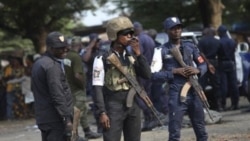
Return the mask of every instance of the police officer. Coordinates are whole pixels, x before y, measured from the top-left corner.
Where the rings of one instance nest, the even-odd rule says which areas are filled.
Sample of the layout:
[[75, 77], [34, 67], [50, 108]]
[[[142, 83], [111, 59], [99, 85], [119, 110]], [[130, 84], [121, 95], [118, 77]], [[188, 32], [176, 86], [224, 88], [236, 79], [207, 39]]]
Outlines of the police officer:
[[35, 62], [32, 69], [32, 88], [34, 95], [35, 101], [34, 105], [35, 111], [35, 116], [38, 127], [41, 131], [42, 141], [67, 141], [70, 139], [72, 130], [72, 125], [73, 105], [71, 91], [66, 79], [64, 68], [63, 59], [65, 58], [68, 51], [68, 44], [66, 39], [62, 33], [56, 32], [52, 32], [48, 34], [46, 39], [47, 51], [44, 55]]
[[[186, 112], [191, 120], [192, 126], [195, 132], [196, 138], [197, 141], [206, 141], [208, 137], [205, 129], [205, 125], [203, 107], [202, 103], [199, 98], [195, 93], [193, 88], [189, 89], [185, 102], [180, 102], [180, 92], [184, 84], [188, 81], [188, 77], [193, 75], [197, 75], [202, 76], [206, 72], [207, 68], [206, 64], [203, 59], [200, 55], [198, 50], [193, 43], [189, 42], [185, 42], [181, 40], [182, 25], [180, 21], [177, 17], [168, 17], [164, 22], [164, 27], [169, 37], [169, 42], [165, 43], [162, 49], [163, 71], [154, 73], [152, 75], [153, 80], [163, 81], [166, 80], [169, 84], [169, 127], [168, 125], [169, 131], [169, 141], [175, 141], [180, 140], [180, 133], [183, 117]], [[179, 48], [181, 53], [182, 51], [183, 61], [187, 64], [191, 65], [184, 67], [181, 66], [170, 51], [174, 47]], [[196, 64], [198, 68], [191, 66], [193, 60]]]
[[219, 49], [218, 58], [219, 64], [219, 68], [221, 80], [221, 83], [222, 105], [225, 110], [226, 100], [227, 94], [229, 93], [229, 89], [230, 89], [231, 99], [231, 105], [230, 109], [233, 110], [234, 110], [238, 109], [239, 93], [239, 91], [237, 87], [236, 68], [235, 63], [235, 51], [237, 46], [236, 42], [232, 39], [229, 38], [227, 34], [227, 28], [223, 25], [221, 25], [218, 29], [218, 33], [220, 37], [220, 40], [221, 46]]
[[101, 137], [101, 134], [93, 132], [90, 128], [88, 124], [88, 119], [86, 103], [86, 80], [83, 66], [81, 56], [80, 58], [79, 52], [82, 46], [81, 39], [80, 37], [73, 37], [71, 43], [71, 48], [67, 55], [65, 60], [64, 61], [66, 74], [68, 82], [70, 86], [73, 97], [74, 106], [78, 108], [81, 112], [80, 119], [80, 123], [82, 127], [85, 134], [85, 137], [89, 139], [93, 139]]
[[[166, 115], [168, 112], [168, 103], [165, 101], [168, 101], [168, 96], [166, 91], [166, 87], [169, 86], [163, 81], [164, 82], [156, 81], [158, 82], [153, 82], [151, 87], [151, 91], [152, 95], [151, 94], [151, 99], [156, 109], [160, 112]], [[147, 33], [153, 39], [155, 43], [155, 48], [159, 48], [161, 47], [161, 43], [160, 43], [156, 40], [155, 40], [157, 35], [157, 31], [154, 29], [149, 29]]]
[[210, 96], [213, 101], [212, 102], [214, 105], [214, 109], [215, 107], [218, 111], [222, 111], [223, 109], [221, 103], [222, 98], [221, 100], [220, 84], [220, 80], [218, 66], [218, 61], [217, 59], [218, 55], [218, 51], [220, 47], [220, 41], [214, 37], [215, 35], [215, 30], [211, 28], [205, 28], [203, 32], [203, 36], [199, 42], [198, 45], [198, 47], [203, 56], [206, 57], [208, 70], [204, 75], [204, 76], [200, 78], [201, 85], [205, 88], [209, 82], [213, 88], [213, 90], [211, 94], [213, 96]]
[[[155, 44], [152, 38], [147, 34], [143, 31], [143, 27], [141, 23], [139, 22], [134, 22], [133, 24], [135, 33], [133, 34], [138, 37], [140, 45], [140, 49], [143, 56], [145, 56], [146, 60], [149, 65], [151, 64], [154, 51]], [[142, 126], [142, 131], [147, 131], [151, 130], [159, 125], [159, 123], [158, 121], [150, 110], [146, 107], [142, 107], [143, 111], [144, 119], [143, 128]], [[140, 84], [141, 84], [147, 93], [147, 94], [152, 100], [153, 96], [151, 92], [151, 84], [152, 86], [151, 80], [147, 80], [139, 77], [138, 79]], [[159, 117], [163, 120], [165, 121], [166, 120], [161, 118], [164, 118], [157, 112], [158, 117]], [[141, 104], [140, 104], [141, 106], [143, 105]]]
[[[104, 141], [121, 141], [122, 131], [124, 136], [124, 141], [140, 141], [141, 131], [141, 122], [140, 109], [137, 103], [132, 98], [133, 102], [132, 107], [126, 107], [126, 101], [128, 93], [132, 86], [128, 81], [119, 81], [124, 79], [125, 76], [116, 68], [110, 62], [104, 59], [108, 57], [103, 56], [103, 65], [100, 63], [93, 67], [93, 84], [96, 91], [96, 95], [95, 102], [97, 106], [99, 115], [100, 121], [104, 128], [103, 135]], [[115, 55], [119, 60], [122, 65], [122, 67], [126, 72], [135, 77], [138, 76], [149, 79], [151, 75], [149, 66], [146, 62], [145, 57], [141, 54], [138, 39], [133, 38], [134, 29], [133, 31], [133, 25], [129, 19], [125, 17], [118, 17], [108, 21], [106, 29], [108, 36], [109, 40], [112, 41], [111, 45], [111, 49], [112, 55]], [[127, 46], [131, 46], [133, 53], [129, 53], [126, 49]], [[105, 76], [100, 74], [105, 70]], [[96, 59], [101, 57], [99, 55]], [[104, 65], [104, 68], [100, 67]]]

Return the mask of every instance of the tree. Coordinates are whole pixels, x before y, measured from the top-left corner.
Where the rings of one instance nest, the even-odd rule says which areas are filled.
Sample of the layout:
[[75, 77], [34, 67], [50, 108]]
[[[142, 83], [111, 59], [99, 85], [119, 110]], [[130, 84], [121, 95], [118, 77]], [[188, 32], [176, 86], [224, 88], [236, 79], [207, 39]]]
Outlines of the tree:
[[107, 0], [94, 0], [96, 1], [88, 0], [42, 0], [38, 1], [34, 0], [19, 0], [21, 1], [13, 0], [0, 0], [0, 29], [9, 33], [15, 34], [16, 35], [20, 35], [22, 38], [31, 40], [35, 48], [35, 52], [43, 53], [45, 50], [45, 39], [48, 33], [48, 32], [62, 29], [70, 20], [74, 18], [74, 13], [80, 13], [84, 10], [94, 9], [98, 4], [100, 5], [104, 4]]
[[223, 0], [225, 1], [219, 0], [152, 0], [148, 1], [138, 0], [124, 0], [122, 1], [118, 1], [114, 2], [118, 7], [120, 9], [134, 21], [138, 21], [142, 23], [145, 28], [155, 28], [161, 30], [163, 26], [162, 25], [165, 18], [171, 16], [177, 16], [180, 18], [184, 25], [189, 27], [194, 26], [200, 28], [212, 26], [217, 28], [221, 24], [231, 24], [236, 21], [250, 21], [250, 14], [249, 16], [250, 8], [250, 0]]

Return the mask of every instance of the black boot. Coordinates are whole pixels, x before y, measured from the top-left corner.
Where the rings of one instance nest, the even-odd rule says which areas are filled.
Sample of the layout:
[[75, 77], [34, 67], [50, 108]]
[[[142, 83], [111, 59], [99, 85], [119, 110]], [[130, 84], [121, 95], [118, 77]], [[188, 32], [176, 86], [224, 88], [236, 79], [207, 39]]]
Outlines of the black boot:
[[89, 127], [85, 129], [84, 128], [85, 137], [89, 139], [94, 139], [99, 138], [103, 135], [100, 133], [98, 133], [91, 131]]
[[[225, 111], [225, 106], [222, 106], [222, 102], [221, 99], [217, 99], [217, 111], [220, 112]], [[223, 109], [223, 107], [224, 107], [224, 108]]]

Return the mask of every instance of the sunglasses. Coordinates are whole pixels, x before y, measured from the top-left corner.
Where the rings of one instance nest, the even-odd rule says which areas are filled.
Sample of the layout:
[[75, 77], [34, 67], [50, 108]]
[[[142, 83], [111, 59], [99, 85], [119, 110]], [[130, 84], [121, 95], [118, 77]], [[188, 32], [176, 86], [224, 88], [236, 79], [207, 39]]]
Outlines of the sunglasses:
[[125, 36], [129, 34], [132, 35], [134, 34], [134, 31], [130, 28], [128, 29], [122, 30], [117, 33], [117, 35], [121, 35]]

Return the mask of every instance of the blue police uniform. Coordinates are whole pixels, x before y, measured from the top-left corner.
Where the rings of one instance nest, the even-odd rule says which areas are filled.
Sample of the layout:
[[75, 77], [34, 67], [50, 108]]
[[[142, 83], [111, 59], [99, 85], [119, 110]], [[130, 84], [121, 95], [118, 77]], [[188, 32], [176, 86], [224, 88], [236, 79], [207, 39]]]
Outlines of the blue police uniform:
[[236, 66], [235, 65], [235, 50], [237, 45], [235, 41], [231, 39], [227, 36], [227, 30], [225, 26], [221, 25], [218, 29], [218, 34], [219, 32], [221, 46], [219, 50], [218, 56], [220, 76], [221, 78], [222, 106], [224, 106], [225, 108], [226, 102], [226, 98], [230, 87], [231, 101], [232, 106], [231, 109], [233, 110], [238, 109], [239, 93], [239, 91], [237, 87]]
[[203, 88], [205, 88], [208, 84], [209, 82], [213, 89], [211, 95], [208, 95], [211, 102], [210, 104], [211, 108], [214, 108], [220, 111], [222, 110], [221, 100], [220, 81], [219, 73], [218, 68], [218, 62], [217, 57], [218, 51], [220, 47], [220, 41], [214, 37], [214, 32], [212, 29], [208, 29], [208, 28], [203, 31], [207, 32], [205, 34], [199, 42], [198, 45], [199, 50], [203, 53], [208, 60], [210, 64], [212, 64], [215, 68], [216, 69], [214, 74], [213, 74], [209, 71], [206, 72], [203, 77], [200, 78], [200, 81]]
[[[191, 120], [192, 125], [197, 139], [197, 141], [206, 141], [208, 137], [206, 131], [205, 126], [203, 106], [201, 101], [198, 96], [192, 87], [188, 92], [187, 97], [185, 102], [180, 102], [180, 92], [183, 86], [188, 80], [185, 76], [173, 74], [172, 70], [176, 68], [180, 68], [182, 67], [178, 62], [173, 56], [170, 51], [173, 46], [170, 41], [165, 43], [162, 49], [163, 71], [152, 74], [152, 79], [160, 81], [167, 81], [169, 85], [169, 99], [168, 103], [169, 107], [169, 141], [180, 141], [180, 133], [183, 117], [186, 112]], [[181, 42], [180, 47], [181, 51], [183, 54], [183, 61], [187, 64], [191, 65], [195, 63], [200, 72], [199, 76], [202, 76], [207, 70], [207, 66], [206, 64], [200, 55], [198, 48], [195, 47], [193, 43], [187, 42]], [[165, 29], [170, 29], [173, 27], [181, 24], [178, 18], [172, 17], [166, 19], [164, 23]]]

